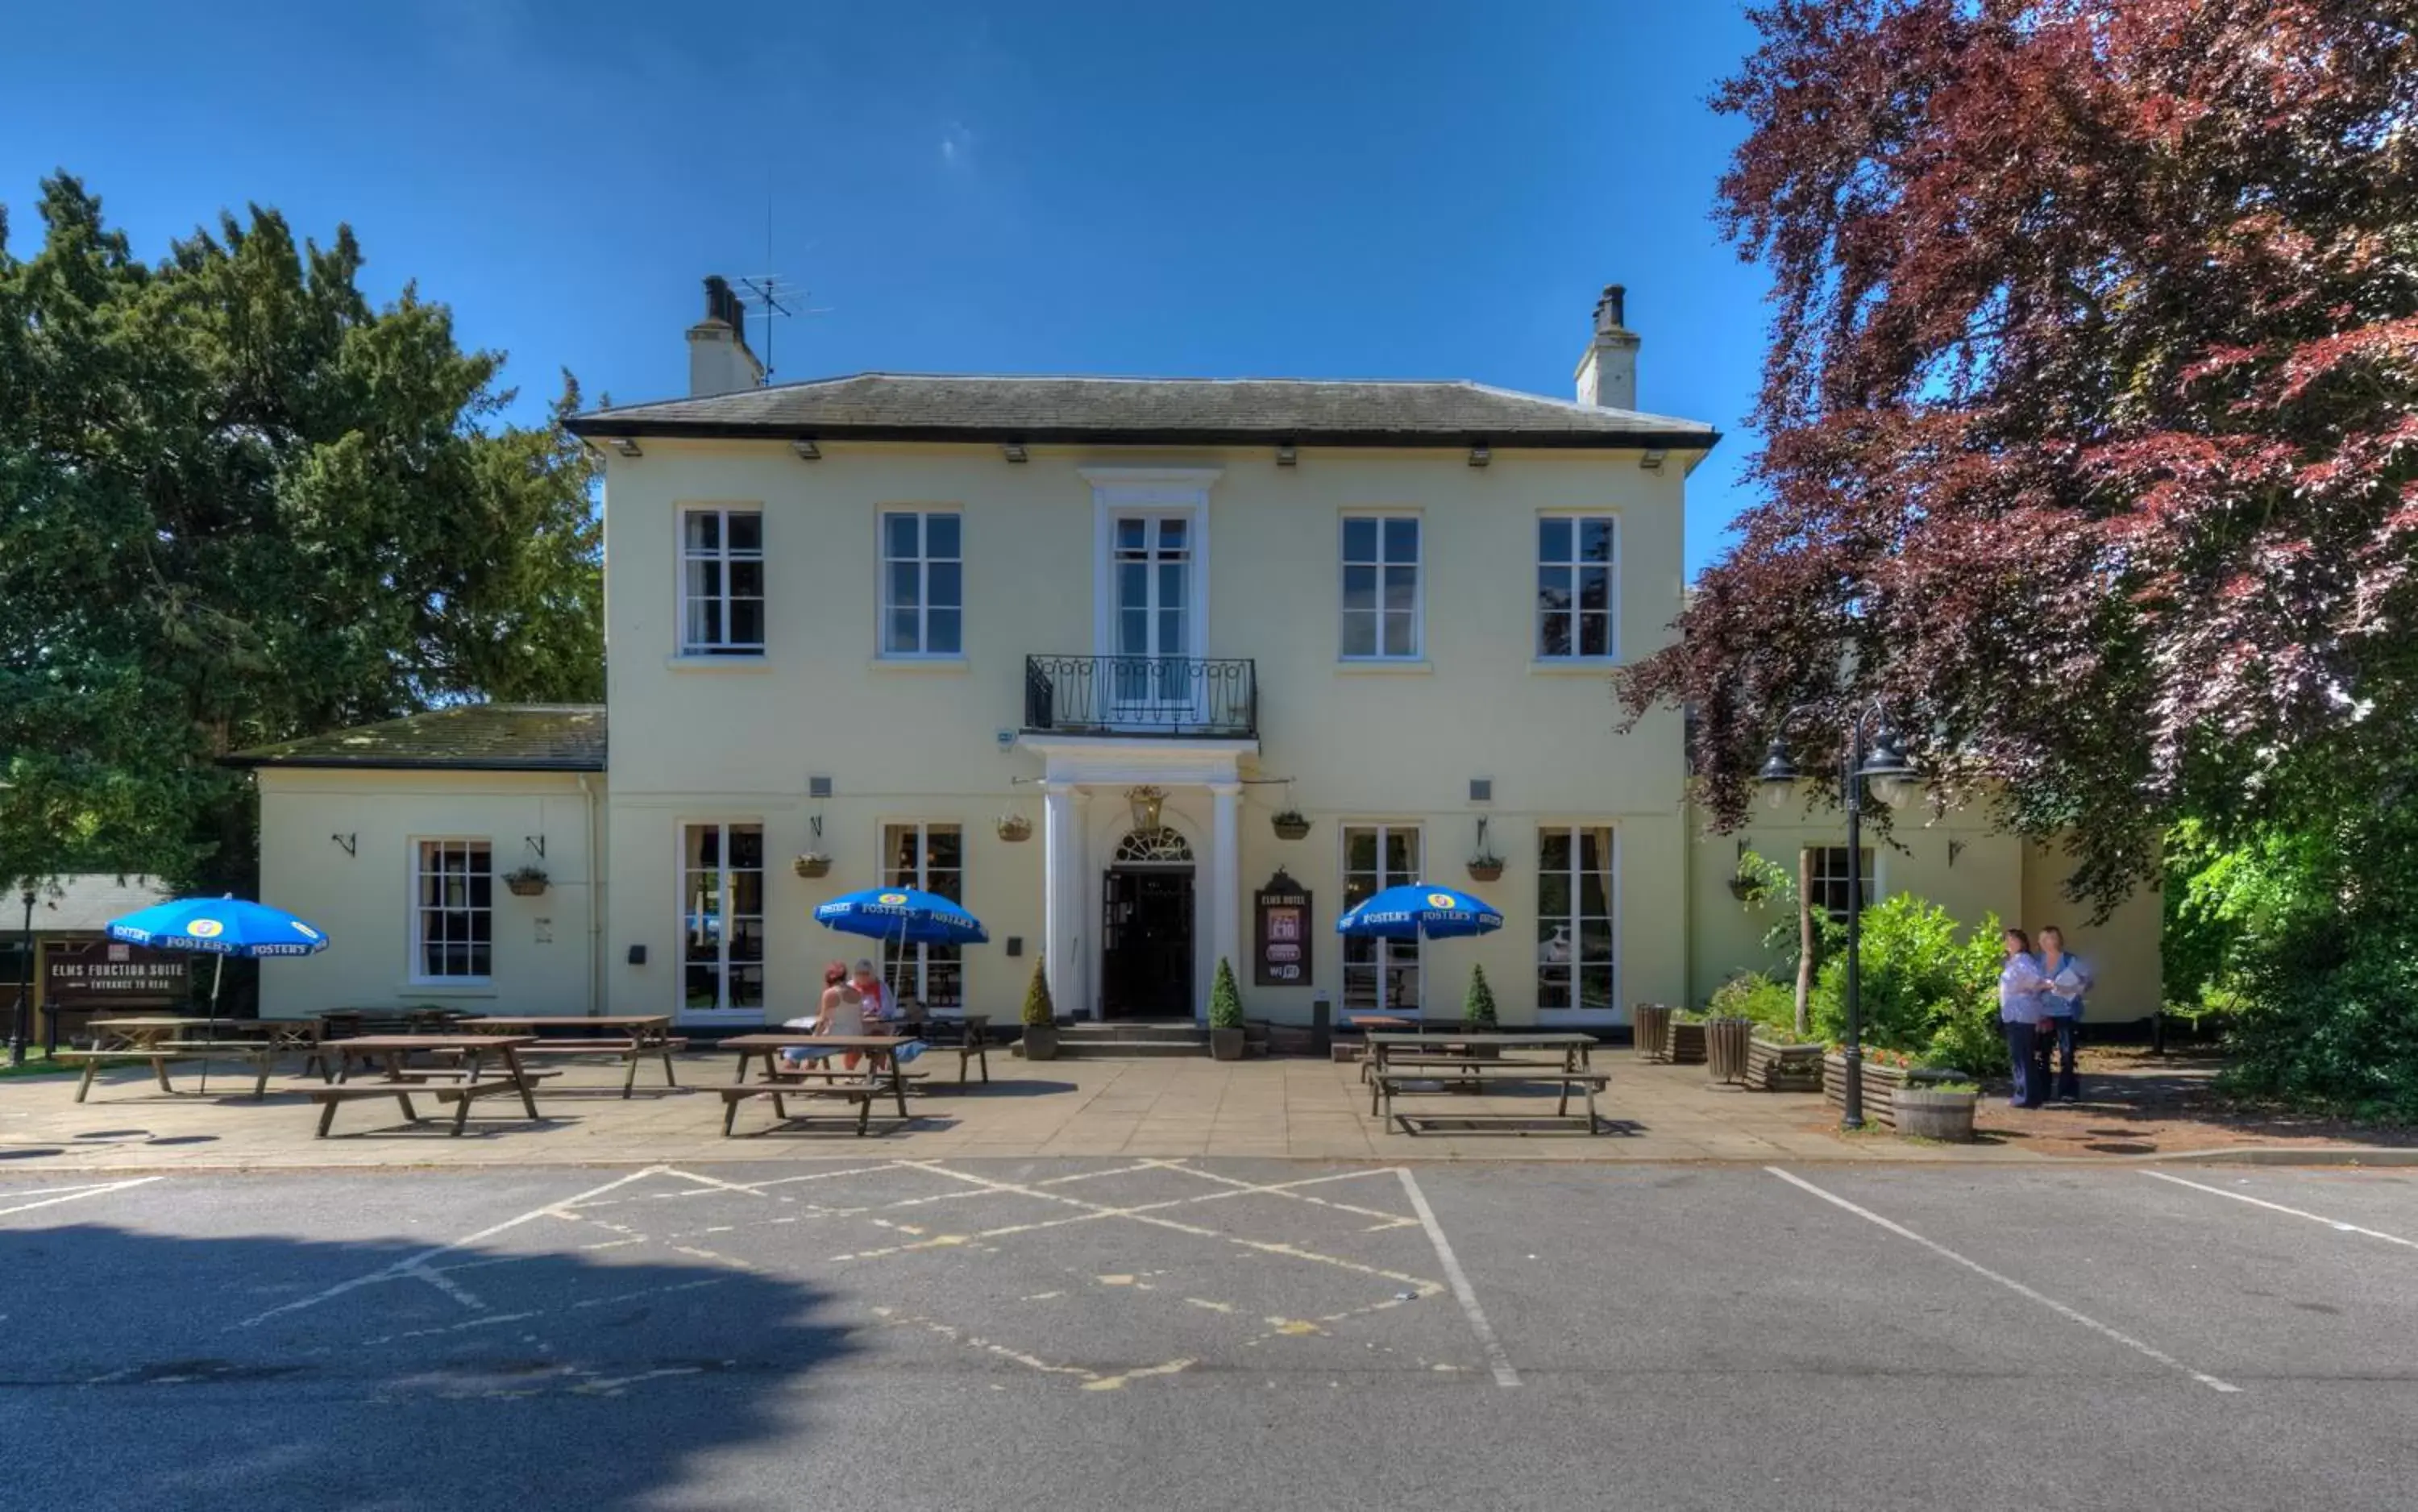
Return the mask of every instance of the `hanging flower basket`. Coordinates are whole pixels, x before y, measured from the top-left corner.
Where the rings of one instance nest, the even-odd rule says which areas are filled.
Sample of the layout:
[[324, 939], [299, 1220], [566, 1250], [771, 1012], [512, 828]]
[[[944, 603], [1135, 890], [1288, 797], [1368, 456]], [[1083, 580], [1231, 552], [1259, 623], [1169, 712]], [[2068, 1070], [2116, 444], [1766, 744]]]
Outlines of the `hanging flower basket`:
[[829, 874], [833, 864], [831, 857], [820, 853], [809, 852], [796, 857], [793, 865], [798, 877], [808, 878], [821, 878]]
[[1033, 832], [1033, 825], [1030, 819], [1018, 815], [1002, 816], [997, 822], [997, 833], [1002, 842], [1019, 843], [1029, 840]]
[[1766, 895], [1766, 885], [1759, 879], [1739, 874], [1728, 879], [1727, 884], [1732, 896], [1741, 903], [1752, 903], [1760, 900]]
[[1278, 838], [1288, 841], [1296, 841], [1307, 837], [1312, 826], [1308, 817], [1295, 810], [1288, 808], [1274, 815], [1271, 821], [1274, 832]]
[[1467, 862], [1467, 873], [1474, 881], [1490, 882], [1500, 879], [1505, 868], [1505, 863], [1499, 857], [1476, 857]]
[[530, 897], [543, 895], [549, 885], [549, 878], [546, 873], [534, 867], [522, 867], [505, 875], [503, 880], [509, 892], [516, 896]]

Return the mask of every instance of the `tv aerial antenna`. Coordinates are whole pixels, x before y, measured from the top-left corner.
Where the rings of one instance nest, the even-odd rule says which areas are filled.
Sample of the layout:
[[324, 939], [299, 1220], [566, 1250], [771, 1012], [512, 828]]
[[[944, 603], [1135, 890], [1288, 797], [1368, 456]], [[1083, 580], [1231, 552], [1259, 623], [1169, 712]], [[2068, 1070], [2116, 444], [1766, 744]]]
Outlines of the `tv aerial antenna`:
[[765, 382], [770, 383], [774, 374], [773, 354], [774, 321], [796, 316], [811, 316], [830, 313], [831, 307], [807, 307], [808, 291], [791, 280], [778, 274], [748, 275], [732, 280], [733, 289], [748, 321], [761, 321], [762, 344], [759, 348]]

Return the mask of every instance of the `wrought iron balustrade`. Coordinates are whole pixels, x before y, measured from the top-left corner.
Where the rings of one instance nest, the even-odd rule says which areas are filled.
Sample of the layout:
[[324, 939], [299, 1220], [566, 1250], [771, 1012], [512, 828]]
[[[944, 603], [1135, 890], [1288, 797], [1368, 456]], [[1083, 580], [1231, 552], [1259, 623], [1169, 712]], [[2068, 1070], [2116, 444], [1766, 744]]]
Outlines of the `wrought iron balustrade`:
[[1255, 664], [1252, 660], [1145, 656], [1028, 655], [1024, 731], [1031, 733], [1124, 734], [1252, 740], [1258, 735]]

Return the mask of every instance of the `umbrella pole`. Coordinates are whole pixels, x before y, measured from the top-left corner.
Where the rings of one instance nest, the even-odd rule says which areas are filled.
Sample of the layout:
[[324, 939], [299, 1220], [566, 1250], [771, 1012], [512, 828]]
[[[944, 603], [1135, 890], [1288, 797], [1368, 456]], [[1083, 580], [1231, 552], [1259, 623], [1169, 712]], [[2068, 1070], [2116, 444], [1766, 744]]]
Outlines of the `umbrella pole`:
[[[216, 1037], [216, 1016], [225, 957], [223, 954], [215, 954], [208, 1021], [208, 1035], [213, 1041]], [[203, 1059], [200, 1090], [203, 1094], [207, 1093], [209, 1061], [207, 1056]]]

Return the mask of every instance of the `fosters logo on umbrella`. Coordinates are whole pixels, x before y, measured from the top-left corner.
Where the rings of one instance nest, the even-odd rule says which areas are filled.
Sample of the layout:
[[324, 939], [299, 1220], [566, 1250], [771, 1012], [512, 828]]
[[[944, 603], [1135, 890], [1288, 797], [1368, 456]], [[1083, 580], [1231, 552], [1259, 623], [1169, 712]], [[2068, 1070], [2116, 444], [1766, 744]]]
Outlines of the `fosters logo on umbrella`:
[[905, 894], [900, 893], [884, 893], [878, 895], [877, 901], [883, 906], [899, 907], [905, 905], [908, 900]]
[[1457, 899], [1450, 893], [1439, 892], [1428, 893], [1427, 902], [1431, 908], [1446, 909], [1456, 909], [1459, 905]]
[[219, 921], [207, 918], [196, 918], [190, 921], [186, 931], [191, 937], [198, 939], [215, 939], [223, 933], [223, 924]]

